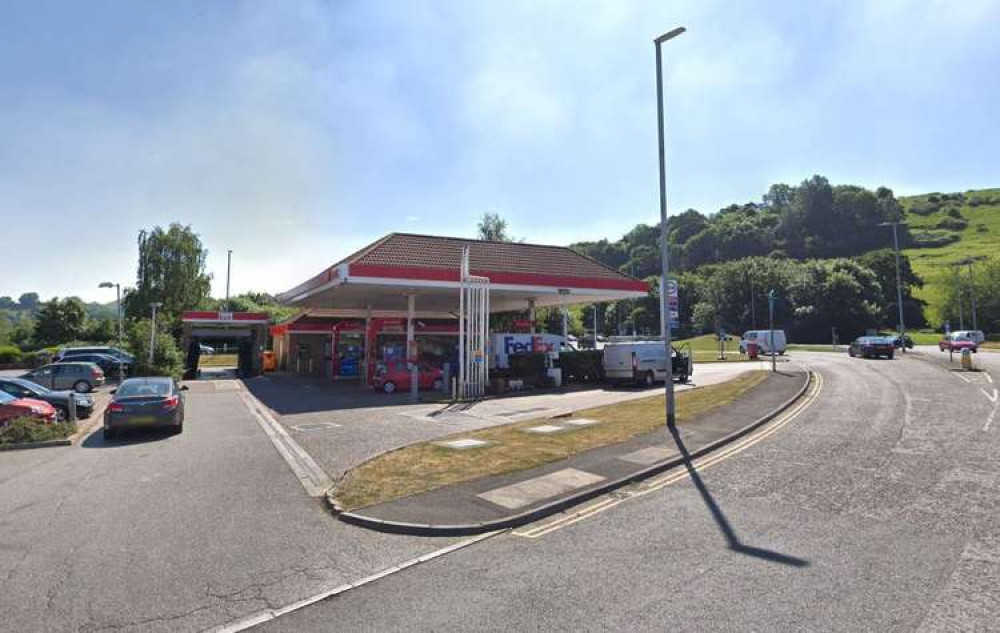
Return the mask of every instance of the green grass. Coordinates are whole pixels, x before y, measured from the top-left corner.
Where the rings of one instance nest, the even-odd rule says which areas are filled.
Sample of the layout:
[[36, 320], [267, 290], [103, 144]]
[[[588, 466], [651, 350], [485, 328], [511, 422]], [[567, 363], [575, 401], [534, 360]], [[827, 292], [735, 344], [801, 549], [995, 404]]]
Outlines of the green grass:
[[10, 421], [0, 428], [0, 446], [22, 443], [46, 441], [67, 438], [76, 431], [76, 425], [72, 423], [43, 423], [31, 418], [21, 417]]
[[[1000, 188], [967, 191], [963, 202], [942, 202], [938, 210], [927, 215], [919, 215], [913, 210], [928, 206], [930, 196], [939, 194], [925, 194], [900, 198], [906, 213], [911, 232], [935, 229], [935, 225], [949, 217], [946, 209], [953, 207], [969, 222], [964, 229], [954, 231], [959, 237], [958, 241], [943, 246], [928, 248], [909, 248], [904, 250], [917, 274], [924, 278], [926, 286], [915, 291], [915, 296], [928, 302], [926, 316], [935, 326], [940, 320], [938, 309], [944, 302], [945, 291], [953, 273], [949, 265], [970, 257], [994, 257], [1000, 238]], [[990, 204], [971, 205], [971, 201], [986, 197], [994, 199]]]
[[236, 367], [238, 364], [238, 359], [237, 354], [217, 354], [213, 355], [202, 355], [199, 359], [199, 367]]
[[[577, 411], [570, 416], [599, 420], [599, 424], [550, 435], [524, 433], [523, 428], [550, 421], [537, 419], [470, 432], [464, 432], [430, 442], [422, 442], [378, 456], [349, 472], [335, 492], [338, 503], [347, 510], [416, 494], [452, 484], [488, 476], [519, 471], [559, 460], [590, 449], [622, 442], [632, 437], [663, 428], [664, 395], [659, 395]], [[676, 399], [677, 424], [689, 423], [701, 415], [731, 402], [766, 379], [767, 371], [752, 371], [723, 383], [678, 393]], [[460, 451], [440, 446], [437, 442], [458, 437], [480, 439], [492, 443], [486, 447]]]

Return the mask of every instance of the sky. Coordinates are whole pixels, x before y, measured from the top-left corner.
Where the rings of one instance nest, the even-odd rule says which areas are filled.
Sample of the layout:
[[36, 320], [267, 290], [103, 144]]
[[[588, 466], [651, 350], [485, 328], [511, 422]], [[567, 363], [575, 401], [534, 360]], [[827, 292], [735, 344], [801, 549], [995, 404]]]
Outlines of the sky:
[[818, 172], [836, 183], [891, 187], [898, 195], [1000, 186], [1000, 37], [1000, 3], [993, 0], [772, 1], [392, 1], [236, 0], [143, 2], [9, 0], [0, 4], [0, 222], [6, 274], [0, 277], [0, 295], [78, 296], [103, 303], [115, 299], [99, 282], [134, 283], [138, 230], [176, 222], [192, 225], [208, 249], [214, 296], [224, 295], [227, 250], [233, 250], [232, 292], [286, 290], [356, 249], [392, 231], [472, 237], [484, 211], [503, 215], [513, 235], [528, 242], [556, 244], [621, 236], [636, 224], [658, 222], [654, 37], [682, 24], [689, 31], [664, 46], [668, 201], [671, 214], [691, 207], [708, 214], [730, 204], [758, 200], [772, 182], [796, 183]]

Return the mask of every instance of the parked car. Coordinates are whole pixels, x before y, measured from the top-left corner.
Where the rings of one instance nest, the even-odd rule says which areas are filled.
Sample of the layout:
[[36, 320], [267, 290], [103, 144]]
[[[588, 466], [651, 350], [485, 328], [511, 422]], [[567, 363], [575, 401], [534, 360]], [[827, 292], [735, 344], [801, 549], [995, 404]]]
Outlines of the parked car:
[[131, 364], [123, 359], [106, 354], [92, 353], [94, 354], [82, 354], [69, 356], [67, 361], [78, 362], [87, 362], [92, 363], [101, 368], [105, 375], [115, 377], [128, 374]]
[[39, 400], [24, 398], [17, 398], [3, 391], [0, 391], [0, 425], [5, 424], [11, 420], [22, 417], [34, 418], [47, 423], [51, 423], [57, 420], [56, 409], [47, 403]]
[[894, 339], [889, 337], [871, 336], [864, 336], [856, 339], [852, 342], [849, 348], [850, 357], [875, 358], [884, 356], [889, 359], [893, 359], [895, 350]]
[[[666, 350], [663, 341], [624, 341], [607, 343], [604, 347], [602, 361], [605, 377], [611, 382], [632, 382], [650, 386], [666, 379]], [[672, 346], [671, 358], [672, 362], [672, 373], [674, 380], [682, 383], [687, 382], [693, 371], [691, 356]]]
[[[379, 367], [376, 371], [373, 384], [375, 390], [390, 394], [400, 390], [408, 391], [411, 387], [411, 377], [405, 362], [394, 362]], [[444, 387], [444, 381], [442, 369], [425, 364], [418, 364], [418, 388], [440, 390]]]
[[113, 439], [121, 430], [137, 428], [166, 428], [175, 434], [181, 433], [183, 429], [186, 386], [180, 386], [170, 377], [127, 378], [113, 393], [113, 397], [105, 411], [103, 433], [105, 439]]
[[71, 397], [75, 400], [77, 417], [86, 418], [92, 414], [94, 407], [94, 399], [89, 395], [68, 390], [62, 391], [54, 391], [24, 379], [0, 377], [0, 392], [4, 392], [16, 398], [27, 398], [44, 401], [55, 407], [58, 419], [63, 420], [68, 418], [69, 405]]
[[119, 348], [111, 346], [91, 346], [89, 347], [75, 347], [63, 348], [58, 351], [54, 358], [55, 362], [70, 360], [73, 357], [86, 354], [105, 354], [122, 360], [131, 365], [135, 363], [135, 357]]
[[216, 350], [212, 347], [204, 344], [199, 344], [200, 354], [209, 355], [214, 355]]
[[776, 355], [784, 355], [787, 350], [787, 339], [784, 330], [774, 330], [772, 335], [772, 330], [751, 330], [743, 333], [740, 341], [739, 348], [741, 354], [746, 354], [749, 342], [756, 342], [758, 346], [758, 353], [762, 355], [771, 355], [772, 338]]
[[105, 380], [104, 372], [96, 364], [84, 362], [62, 362], [42, 366], [20, 376], [20, 378], [33, 382], [47, 388], [56, 390], [71, 389], [79, 393], [87, 393], [104, 384]]
[[962, 332], [954, 332], [940, 340], [938, 345], [940, 351], [951, 351], [960, 352], [965, 349], [969, 349], [973, 353], [977, 352], [978, 348], [978, 344], [966, 333]]

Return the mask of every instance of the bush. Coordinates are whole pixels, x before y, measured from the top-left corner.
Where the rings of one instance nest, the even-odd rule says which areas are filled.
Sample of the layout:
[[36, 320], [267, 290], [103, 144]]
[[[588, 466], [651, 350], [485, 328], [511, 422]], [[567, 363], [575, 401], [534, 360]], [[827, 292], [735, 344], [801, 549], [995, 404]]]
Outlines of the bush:
[[935, 224], [935, 228], [954, 231], [964, 230], [968, 225], [968, 221], [963, 218], [945, 217]]
[[987, 340], [993, 342], [1000, 342], [1000, 333], [991, 333], [993, 334], [988, 334], [986, 337]]
[[22, 417], [11, 420], [0, 428], [0, 446], [18, 443], [45, 441], [65, 438], [75, 432], [77, 427], [72, 423], [44, 423], [32, 418]]
[[960, 219], [965, 219], [957, 207], [949, 207], [945, 209], [945, 214], [953, 218]]
[[20, 363], [22, 359], [23, 355], [20, 349], [15, 346], [0, 346], [0, 364], [7, 364]]
[[909, 209], [910, 213], [920, 216], [925, 216], [930, 215], [938, 211], [938, 205], [928, 204], [913, 204]]
[[155, 341], [153, 363], [149, 364], [150, 321], [146, 319], [135, 323], [129, 330], [128, 335], [129, 348], [136, 358], [136, 364], [131, 371], [131, 375], [138, 376], [171, 376], [179, 380], [183, 372], [183, 360], [182, 355], [174, 339], [166, 330], [167, 324], [158, 323]]
[[35, 351], [23, 355], [23, 361], [31, 367], [38, 367], [50, 363], [52, 359], [53, 355], [49, 350], [44, 349]]
[[511, 354], [508, 356], [511, 373], [518, 378], [534, 378], [546, 375], [546, 353], [532, 352], [530, 353], [523, 353]]
[[559, 359], [559, 365], [562, 371], [563, 382], [580, 381], [590, 381], [601, 380], [603, 376], [603, 350], [583, 350], [581, 351], [560, 352]]
[[911, 232], [910, 237], [910, 245], [915, 248], [926, 248], [942, 246], [952, 243], [959, 240], [960, 236], [952, 231], [944, 230], [928, 229], [930, 230], [916, 230]]

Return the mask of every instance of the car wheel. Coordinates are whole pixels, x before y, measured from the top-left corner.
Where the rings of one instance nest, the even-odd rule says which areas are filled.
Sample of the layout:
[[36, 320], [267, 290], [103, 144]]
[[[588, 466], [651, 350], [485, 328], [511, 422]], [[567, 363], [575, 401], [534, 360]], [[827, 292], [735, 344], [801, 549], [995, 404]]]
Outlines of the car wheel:
[[853, 348], [849, 348], [848, 352], [850, 357], [852, 358], [856, 356], [855, 355]]
[[183, 422], [180, 422], [172, 427], [169, 432], [173, 435], [177, 435], [182, 433], [183, 431]]
[[433, 389], [436, 391], [440, 391], [442, 390], [444, 386], [444, 382], [442, 378], [436, 378], [433, 382]]
[[396, 387], [395, 383], [391, 381], [386, 381], [382, 387], [382, 391], [386, 394], [391, 394], [396, 391]]
[[643, 382], [644, 386], [648, 387], [652, 387], [655, 382], [655, 377], [653, 372], [649, 371], [644, 375]]
[[105, 428], [103, 431], [103, 438], [106, 440], [114, 440], [117, 435], [116, 430], [111, 428]]
[[87, 393], [91, 391], [92, 387], [90, 383], [84, 380], [80, 380], [73, 384], [73, 390], [79, 393]]
[[55, 407], [56, 413], [56, 422], [61, 423], [66, 421], [69, 417], [67, 408], [61, 407]]
[[894, 358], [894, 353], [891, 353], [887, 355], [887, 359], [889, 360], [893, 360]]

